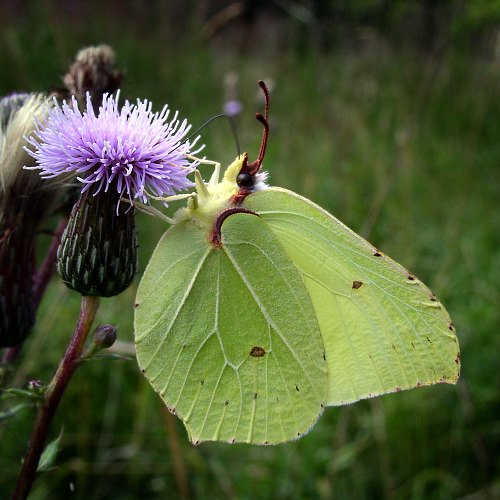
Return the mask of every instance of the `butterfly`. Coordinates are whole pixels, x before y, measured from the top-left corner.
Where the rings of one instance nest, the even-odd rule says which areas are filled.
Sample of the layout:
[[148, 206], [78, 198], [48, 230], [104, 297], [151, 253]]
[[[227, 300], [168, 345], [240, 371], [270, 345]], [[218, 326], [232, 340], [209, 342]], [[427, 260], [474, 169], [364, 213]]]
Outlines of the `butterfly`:
[[441, 382], [456, 383], [460, 368], [460, 353], [454, 325], [442, 304], [421, 281], [313, 202], [289, 190], [266, 185], [266, 175], [261, 169], [268, 137], [269, 94], [264, 83], [259, 82], [266, 98], [265, 116], [256, 115], [265, 128], [257, 161], [249, 162], [247, 153], [239, 156], [226, 170], [221, 181], [219, 163], [207, 183], [196, 172], [196, 192], [189, 197], [187, 206], [176, 211], [170, 227], [159, 242], [138, 287], [135, 311], [135, 342], [139, 367], [170, 410], [183, 420], [192, 442], [217, 441], [274, 444], [300, 438], [314, 425], [326, 406], [342, 405], [382, 394]]

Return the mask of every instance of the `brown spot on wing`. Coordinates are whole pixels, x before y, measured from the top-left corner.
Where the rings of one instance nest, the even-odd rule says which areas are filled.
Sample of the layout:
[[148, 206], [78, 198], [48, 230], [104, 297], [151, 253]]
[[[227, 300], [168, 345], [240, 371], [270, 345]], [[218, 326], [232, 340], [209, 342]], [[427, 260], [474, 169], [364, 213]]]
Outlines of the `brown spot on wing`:
[[266, 352], [262, 347], [256, 346], [252, 348], [250, 352], [250, 356], [255, 357], [261, 357], [265, 355], [266, 353]]

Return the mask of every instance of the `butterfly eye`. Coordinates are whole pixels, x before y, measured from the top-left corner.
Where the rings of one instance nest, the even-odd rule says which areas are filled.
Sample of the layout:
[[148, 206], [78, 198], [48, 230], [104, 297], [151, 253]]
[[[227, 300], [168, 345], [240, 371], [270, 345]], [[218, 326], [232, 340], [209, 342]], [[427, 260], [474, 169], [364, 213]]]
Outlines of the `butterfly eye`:
[[252, 187], [255, 182], [255, 176], [248, 173], [240, 173], [237, 177], [237, 185], [241, 188], [247, 188]]

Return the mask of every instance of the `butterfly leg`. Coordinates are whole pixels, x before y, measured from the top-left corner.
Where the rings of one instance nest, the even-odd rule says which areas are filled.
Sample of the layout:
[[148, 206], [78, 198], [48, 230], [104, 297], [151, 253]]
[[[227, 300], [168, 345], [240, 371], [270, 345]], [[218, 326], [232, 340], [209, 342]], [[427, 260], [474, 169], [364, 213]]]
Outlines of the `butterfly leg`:
[[201, 164], [214, 165], [214, 171], [212, 175], [208, 184], [211, 187], [215, 186], [219, 181], [220, 174], [221, 168], [221, 163], [214, 161], [200, 158], [187, 154], [185, 156], [193, 161], [197, 161]]
[[[159, 210], [152, 206], [144, 204], [140, 202], [136, 201], [131, 202], [127, 198], [122, 198], [122, 200], [132, 204], [138, 211], [157, 218], [161, 219], [169, 224], [173, 224], [173, 219], [169, 218]], [[196, 197], [196, 193], [191, 193], [179, 195], [175, 195], [165, 198], [153, 196], [153, 195], [146, 193], [149, 198], [158, 201], [167, 202], [179, 200]]]

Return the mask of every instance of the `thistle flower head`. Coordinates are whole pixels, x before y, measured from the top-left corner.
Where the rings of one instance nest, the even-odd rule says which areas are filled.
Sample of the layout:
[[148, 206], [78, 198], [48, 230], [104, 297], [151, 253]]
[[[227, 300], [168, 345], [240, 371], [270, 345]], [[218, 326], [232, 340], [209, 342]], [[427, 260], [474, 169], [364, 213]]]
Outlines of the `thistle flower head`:
[[64, 102], [61, 108], [57, 103], [47, 112], [46, 125], [39, 124], [35, 136], [27, 141], [36, 148], [34, 152], [28, 151], [37, 161], [35, 168], [41, 169], [41, 177], [51, 178], [72, 171], [79, 174], [77, 178], [85, 185], [82, 192], [89, 190], [94, 195], [101, 191], [116, 190], [120, 196], [131, 200], [137, 198], [144, 203], [148, 202], [147, 192], [160, 197], [174, 194], [193, 185], [187, 176], [197, 166], [186, 157], [196, 142], [182, 142], [190, 128], [186, 120], [179, 122], [176, 112], [171, 121], [167, 121], [170, 112], [166, 105], [160, 113], [153, 113], [151, 103], [145, 100], [134, 105], [126, 101], [120, 110], [117, 97], [105, 94], [97, 116], [94, 112], [89, 94], [87, 94], [87, 108], [82, 114], [74, 97], [71, 104]]

